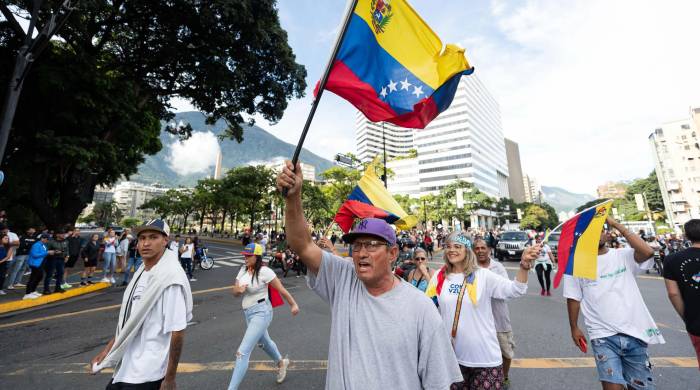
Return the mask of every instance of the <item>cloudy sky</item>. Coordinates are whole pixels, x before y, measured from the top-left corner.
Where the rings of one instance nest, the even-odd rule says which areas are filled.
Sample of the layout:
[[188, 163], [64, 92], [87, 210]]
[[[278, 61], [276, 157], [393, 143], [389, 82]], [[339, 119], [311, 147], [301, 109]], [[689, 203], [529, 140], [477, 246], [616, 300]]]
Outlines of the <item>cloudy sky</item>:
[[[540, 1], [412, 0], [411, 4], [441, 37], [444, 43], [457, 43], [467, 49], [467, 55], [477, 74], [500, 104], [505, 135], [519, 143], [524, 170], [545, 185], [559, 186], [572, 191], [594, 193], [597, 185], [607, 180], [622, 180], [645, 176], [654, 169], [647, 137], [661, 123], [687, 117], [689, 106], [700, 104], [700, 52], [697, 48], [697, 17], [700, 13], [700, 1], [602, 0], [571, 1], [565, 0]], [[299, 62], [308, 68], [307, 97], [290, 102], [282, 120], [275, 126], [258, 119], [259, 125], [287, 142], [296, 143], [310, 105], [311, 89], [320, 77], [329, 55], [345, 5], [343, 0], [279, 0], [278, 4], [280, 19]], [[337, 152], [354, 151], [354, 107], [332, 94], [324, 94], [306, 142], [306, 148], [329, 159]], [[192, 109], [184, 102], [177, 102], [178, 110]]]

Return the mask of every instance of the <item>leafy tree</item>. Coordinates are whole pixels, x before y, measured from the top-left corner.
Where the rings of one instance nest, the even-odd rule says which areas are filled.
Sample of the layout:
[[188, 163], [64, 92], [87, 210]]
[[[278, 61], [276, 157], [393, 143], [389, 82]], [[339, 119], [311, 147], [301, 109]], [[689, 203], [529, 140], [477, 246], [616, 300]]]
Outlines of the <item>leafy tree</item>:
[[539, 205], [531, 204], [525, 210], [523, 218], [521, 221], [520, 226], [523, 229], [527, 229], [544, 230], [549, 220], [549, 216], [547, 212], [544, 208]]
[[[25, 80], [2, 169], [6, 174], [6, 183], [0, 189], [0, 201], [15, 208], [30, 209], [50, 228], [72, 223], [92, 199], [96, 185], [109, 185], [134, 173], [146, 154], [154, 154], [162, 148], [159, 139], [162, 121], [172, 120], [171, 99], [177, 96], [188, 100], [207, 115], [209, 124], [223, 118], [230, 124], [225, 136], [241, 141], [243, 137], [241, 123], [257, 114], [273, 122], [280, 119], [290, 97], [302, 97], [305, 86], [305, 69], [297, 63], [278, 18], [274, 0], [235, 0], [208, 2], [178, 1], [96, 0], [79, 2], [67, 22], [33, 65]], [[0, 22], [0, 86], [8, 84], [15, 57], [23, 41], [24, 33], [13, 15], [25, 14], [32, 3], [24, 0], [0, 1], [0, 9], [8, 20]], [[45, 24], [49, 9], [55, 9], [62, 0], [45, 0], [38, 14], [39, 24]], [[185, 138], [191, 133], [191, 127], [169, 127], [165, 130]]]
[[123, 227], [132, 228], [139, 226], [141, 224], [141, 220], [137, 218], [128, 217], [121, 219], [121, 224]]
[[167, 194], [156, 196], [143, 203], [139, 208], [141, 210], [152, 210], [158, 215], [160, 219], [165, 219], [169, 216], [174, 215], [174, 210], [172, 197]]
[[250, 228], [254, 228], [258, 213], [264, 210], [267, 204], [268, 210], [272, 193], [275, 191], [274, 186], [275, 175], [273, 171], [263, 166], [246, 166], [232, 169], [227, 173], [232, 176], [233, 181], [239, 183], [238, 188], [237, 196], [240, 201], [241, 210], [249, 217]]
[[331, 208], [334, 210], [338, 210], [341, 204], [347, 199], [364, 172], [358, 170], [345, 168], [344, 167], [334, 166], [323, 172], [322, 175], [327, 182], [323, 189], [324, 194], [331, 200]]
[[655, 171], [652, 171], [648, 177], [635, 180], [628, 186], [625, 197], [626, 201], [635, 202], [634, 195], [637, 194], [645, 194], [650, 210], [659, 213], [664, 212], [664, 207], [663, 200], [657, 176]]
[[201, 234], [203, 227], [205, 218], [211, 211], [214, 207], [215, 203], [215, 194], [219, 191], [221, 184], [219, 180], [208, 178], [206, 179], [199, 180], [193, 191], [192, 198], [193, 207], [199, 220], [199, 230]]
[[[107, 227], [111, 225], [116, 221], [118, 221], [123, 217], [123, 213], [121, 211], [118, 207], [116, 201], [113, 200], [109, 202], [104, 202], [96, 203], [93, 209], [92, 216], [94, 217], [90, 220], [94, 220], [99, 226]], [[64, 227], [63, 225], [58, 227]]]
[[326, 226], [334, 216], [334, 212], [331, 208], [331, 199], [327, 198], [321, 188], [306, 182], [302, 188], [302, 200], [307, 220], [314, 224], [316, 226]]
[[597, 199], [587, 202], [580, 206], [576, 209], [576, 213], [578, 213], [586, 209], [596, 205], [603, 202], [608, 199], [601, 198], [599, 199]]
[[[479, 209], [490, 209], [494, 200], [479, 190], [474, 184], [465, 181], [459, 180], [441, 189], [437, 198], [437, 207], [442, 217], [451, 219], [453, 218], [462, 221], [468, 220], [474, 212]], [[464, 200], [464, 204], [462, 208], [457, 208], [457, 190], [462, 189], [462, 195]]]

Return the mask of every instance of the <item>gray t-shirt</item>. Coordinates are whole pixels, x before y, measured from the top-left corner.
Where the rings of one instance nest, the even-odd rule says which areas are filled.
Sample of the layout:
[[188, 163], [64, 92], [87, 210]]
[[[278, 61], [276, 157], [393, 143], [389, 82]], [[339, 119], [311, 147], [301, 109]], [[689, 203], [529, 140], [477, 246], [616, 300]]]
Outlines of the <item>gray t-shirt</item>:
[[[512, 332], [511, 322], [509, 316], [509, 311], [505, 300], [501, 299], [492, 298], [492, 311], [497, 332]], [[509, 279], [508, 273], [503, 265], [499, 262], [493, 259], [490, 260], [489, 270], [507, 279]]]
[[364, 390], [369, 389], [448, 389], [452, 383], [461, 382], [462, 378], [454, 352], [442, 325], [441, 317], [431, 300], [420, 291], [404, 281], [389, 291], [377, 297], [370, 295], [362, 282], [358, 279], [352, 262], [323, 251], [321, 266], [316, 277], [311, 272], [306, 277], [309, 285], [320, 297], [331, 305], [332, 319], [326, 382], [326, 389]]

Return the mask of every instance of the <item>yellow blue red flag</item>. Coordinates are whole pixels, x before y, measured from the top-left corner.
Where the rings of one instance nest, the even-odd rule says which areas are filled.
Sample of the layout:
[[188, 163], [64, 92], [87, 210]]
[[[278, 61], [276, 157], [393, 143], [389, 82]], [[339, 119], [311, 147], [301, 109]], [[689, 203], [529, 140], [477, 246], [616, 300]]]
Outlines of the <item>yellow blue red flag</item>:
[[347, 100], [360, 110], [371, 122], [386, 121], [407, 128], [424, 128], [441, 112], [448, 108], [453, 99], [461, 76], [474, 72], [461, 48], [448, 43], [444, 48], [440, 39], [405, 0], [359, 0], [350, 19], [346, 33], [337, 56], [333, 61], [326, 88]]
[[346, 233], [351, 229], [355, 218], [381, 218], [394, 225], [399, 229], [404, 230], [408, 230], [417, 224], [418, 220], [416, 216], [408, 215], [386, 189], [381, 181], [376, 174], [375, 170], [376, 164], [376, 160], [368, 166], [364, 174], [348, 198], [341, 206], [334, 219], [340, 228]]
[[558, 246], [558, 270], [554, 280], [554, 287], [557, 288], [564, 274], [592, 280], [597, 279], [597, 260], [600, 236], [610, 210], [613, 201], [609, 200], [585, 210], [563, 223]]

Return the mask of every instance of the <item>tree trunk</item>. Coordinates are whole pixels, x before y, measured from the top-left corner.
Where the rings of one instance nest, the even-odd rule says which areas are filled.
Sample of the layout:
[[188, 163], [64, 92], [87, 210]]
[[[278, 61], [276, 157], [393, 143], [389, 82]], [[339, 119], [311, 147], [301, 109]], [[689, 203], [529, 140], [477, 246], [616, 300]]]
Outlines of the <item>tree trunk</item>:
[[201, 210], [200, 215], [199, 230], [199, 234], [202, 234], [203, 224], [206, 212], [206, 208], [205, 208]]
[[225, 224], [227, 212], [228, 211], [224, 208], [222, 211], [221, 225], [220, 232], [222, 235], [225, 230]]
[[254, 201], [251, 205], [250, 210], [250, 224], [251, 234], [255, 229], [254, 230], [255, 214], [255, 203]]
[[68, 168], [66, 175], [50, 176], [48, 167], [38, 164], [31, 169], [32, 183], [29, 196], [31, 206], [48, 229], [58, 230], [67, 228], [73, 225], [82, 211], [93, 198], [96, 179], [97, 178], [84, 171]]

